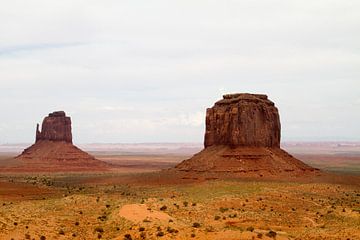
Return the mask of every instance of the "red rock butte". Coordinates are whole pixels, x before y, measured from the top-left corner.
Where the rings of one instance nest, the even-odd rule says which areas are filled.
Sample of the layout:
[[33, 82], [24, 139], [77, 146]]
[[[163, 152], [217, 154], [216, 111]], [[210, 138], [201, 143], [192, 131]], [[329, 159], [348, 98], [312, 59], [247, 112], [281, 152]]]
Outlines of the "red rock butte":
[[39, 124], [37, 124], [36, 135], [36, 142], [43, 140], [56, 141], [64, 141], [72, 144], [71, 122], [71, 118], [66, 116], [65, 112], [63, 111], [57, 111], [59, 112], [54, 112], [49, 114], [48, 117], [45, 117], [42, 123], [42, 129], [40, 133], [39, 128]]
[[204, 144], [205, 149], [191, 158], [182, 162], [176, 166], [177, 170], [188, 172], [229, 173], [234, 173], [240, 175], [256, 176], [289, 174], [297, 175], [317, 170], [295, 158], [280, 148], [281, 125], [278, 110], [273, 102], [268, 99], [267, 95], [259, 94], [238, 93], [234, 94], [223, 95], [223, 99], [216, 102], [214, 106], [206, 110], [206, 127]]
[[16, 164], [7, 170], [22, 171], [46, 171], [55, 172], [78, 171], [102, 171], [108, 169], [108, 164], [99, 160], [78, 148], [72, 143], [72, 139], [71, 118], [67, 116], [63, 111], [49, 113], [49, 115], [43, 119], [41, 131], [39, 131], [39, 125], [37, 123], [35, 144], [24, 150], [21, 155], [20, 155], [15, 158]]

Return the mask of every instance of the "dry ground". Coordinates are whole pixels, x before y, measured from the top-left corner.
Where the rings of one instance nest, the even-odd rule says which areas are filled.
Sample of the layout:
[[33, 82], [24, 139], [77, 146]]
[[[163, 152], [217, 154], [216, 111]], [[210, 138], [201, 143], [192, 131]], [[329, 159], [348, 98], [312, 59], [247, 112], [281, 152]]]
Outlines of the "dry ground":
[[[174, 165], [184, 157], [171, 155], [131, 156], [102, 155], [96, 157], [120, 166], [116, 171], [104, 173], [38, 173], [27, 174], [0, 173], [0, 239], [163, 239], [360, 239], [360, 177], [324, 174], [320, 177], [284, 180], [273, 180], [244, 178], [239, 180], [207, 180], [203, 177], [185, 178], [170, 171], [161, 172], [155, 171]], [[1, 156], [0, 160], [1, 164], [8, 164], [8, 156]]]
[[110, 173], [112, 174], [86, 174], [13, 176], [3, 175], [0, 181], [0, 239], [145, 239], [270, 239], [276, 235], [275, 239], [360, 239], [360, 186], [356, 184], [301, 183], [272, 181], [232, 180], [218, 180], [206, 181], [178, 179], [178, 183], [163, 184], [167, 181], [157, 181], [158, 173], [134, 174]]

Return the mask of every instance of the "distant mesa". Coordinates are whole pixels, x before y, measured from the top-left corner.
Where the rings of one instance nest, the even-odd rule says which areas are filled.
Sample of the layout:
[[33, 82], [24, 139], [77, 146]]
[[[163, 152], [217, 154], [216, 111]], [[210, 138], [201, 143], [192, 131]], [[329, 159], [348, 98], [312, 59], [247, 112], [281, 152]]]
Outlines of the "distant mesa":
[[24, 150], [21, 155], [16, 157], [17, 163], [18, 166], [13, 167], [12, 170], [27, 171], [48, 171], [52, 172], [73, 171], [90, 171], [105, 170], [108, 168], [108, 164], [99, 160], [87, 153], [74, 146], [72, 142], [72, 137], [71, 118], [67, 116], [64, 111], [51, 112], [42, 122], [41, 132], [39, 129], [39, 125], [37, 123], [35, 144]]
[[279, 113], [273, 102], [268, 99], [267, 95], [259, 94], [239, 93], [224, 95], [222, 99], [216, 102], [214, 106], [206, 110], [206, 127], [204, 145], [205, 149], [191, 158], [182, 162], [176, 166], [177, 170], [188, 172], [229, 173], [243, 175], [256, 176], [290, 174], [302, 174], [306, 172], [312, 172], [316, 170], [295, 158], [280, 148], [281, 127]]

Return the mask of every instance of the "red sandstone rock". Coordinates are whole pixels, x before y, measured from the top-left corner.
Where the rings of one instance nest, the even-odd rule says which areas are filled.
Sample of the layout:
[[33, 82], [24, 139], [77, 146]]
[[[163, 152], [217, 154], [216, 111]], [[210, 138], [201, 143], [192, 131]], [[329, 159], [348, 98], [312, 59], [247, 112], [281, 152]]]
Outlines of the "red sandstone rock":
[[190, 175], [194, 173], [203, 174], [217, 178], [221, 176], [233, 177], [280, 176], [299, 176], [305, 173], [318, 172], [313, 168], [308, 166], [299, 160], [295, 158], [280, 148], [280, 121], [278, 110], [273, 103], [268, 99], [266, 95], [254, 94], [231, 94], [226, 95], [211, 108], [207, 109], [206, 118], [205, 149], [191, 158], [182, 162], [176, 166], [177, 170], [188, 172]]
[[11, 168], [10, 171], [34, 172], [35, 171], [57, 172], [76, 171], [107, 171], [110, 165], [97, 159], [96, 158], [78, 148], [72, 144], [71, 121], [70, 117], [67, 117], [63, 111], [50, 113], [43, 121], [41, 133], [39, 130], [39, 124], [37, 124], [36, 137], [36, 143], [23, 151], [21, 155], [17, 156], [16, 158], [20, 163], [19, 165]]
[[39, 124], [37, 124], [36, 135], [36, 142], [41, 141], [39, 140], [60, 141], [64, 141], [72, 144], [71, 122], [71, 118], [66, 116], [65, 112], [61, 111], [57, 111], [59, 112], [54, 112], [49, 114], [47, 118], [46, 116], [43, 121], [42, 126], [41, 133], [39, 130]]
[[280, 120], [278, 110], [266, 95], [254, 94], [230, 94], [228, 95], [224, 95], [222, 100], [216, 102], [212, 108], [207, 109], [206, 116], [206, 128], [204, 145], [207, 147], [214, 145], [243, 146], [274, 147], [280, 147]]

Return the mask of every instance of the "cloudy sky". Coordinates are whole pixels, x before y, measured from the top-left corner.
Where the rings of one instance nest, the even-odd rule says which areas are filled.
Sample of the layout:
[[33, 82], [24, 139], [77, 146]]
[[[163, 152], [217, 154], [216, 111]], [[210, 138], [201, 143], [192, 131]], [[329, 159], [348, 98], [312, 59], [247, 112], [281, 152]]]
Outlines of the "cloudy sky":
[[0, 143], [33, 142], [36, 122], [41, 122], [44, 116], [55, 110], [64, 110], [72, 117], [74, 141], [78, 143], [105, 142], [199, 142], [203, 141], [205, 110], [224, 93], [239, 92], [266, 93], [278, 105], [281, 115], [283, 140], [317, 141], [322, 140], [360, 140], [360, 1], [356, 0], [281, 0], [151, 0], [60, 0], [2, 0], [0, 11]]

